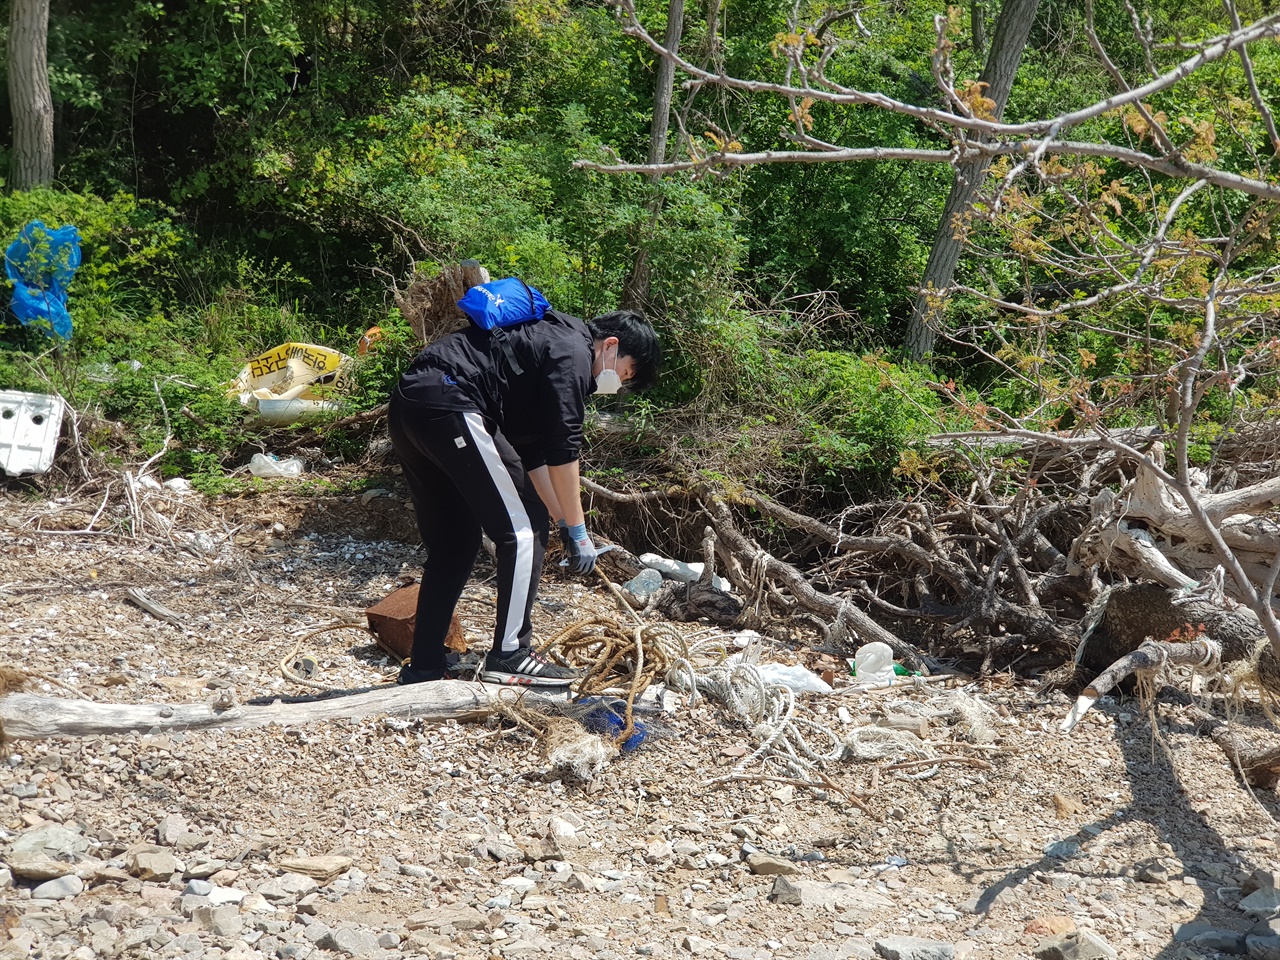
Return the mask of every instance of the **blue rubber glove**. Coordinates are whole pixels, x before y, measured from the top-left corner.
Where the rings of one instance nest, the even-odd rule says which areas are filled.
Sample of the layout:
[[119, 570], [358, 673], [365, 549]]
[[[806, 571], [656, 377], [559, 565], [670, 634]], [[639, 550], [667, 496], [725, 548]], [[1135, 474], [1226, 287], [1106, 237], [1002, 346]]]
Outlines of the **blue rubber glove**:
[[558, 534], [564, 550], [566, 557], [573, 558], [575, 551], [572, 537], [569, 534], [568, 526], [565, 520], [562, 518], [557, 521]]
[[572, 545], [569, 552], [570, 567], [576, 574], [589, 574], [594, 571], [599, 553], [594, 544], [587, 534], [585, 523], [565, 527]]

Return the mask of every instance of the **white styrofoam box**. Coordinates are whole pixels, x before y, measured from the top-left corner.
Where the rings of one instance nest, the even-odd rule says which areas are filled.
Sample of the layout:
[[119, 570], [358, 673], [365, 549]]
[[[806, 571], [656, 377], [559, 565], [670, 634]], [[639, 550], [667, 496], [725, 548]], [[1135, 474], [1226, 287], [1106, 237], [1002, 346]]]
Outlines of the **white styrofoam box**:
[[0, 390], [0, 470], [11, 476], [29, 473], [45, 473], [52, 464], [63, 414], [63, 402], [60, 397], [26, 392]]

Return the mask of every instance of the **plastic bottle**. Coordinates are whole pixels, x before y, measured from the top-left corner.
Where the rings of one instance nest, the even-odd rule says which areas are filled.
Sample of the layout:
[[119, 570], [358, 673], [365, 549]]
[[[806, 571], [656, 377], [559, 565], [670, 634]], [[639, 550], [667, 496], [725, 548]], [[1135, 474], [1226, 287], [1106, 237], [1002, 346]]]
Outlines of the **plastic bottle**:
[[304, 467], [303, 461], [296, 457], [281, 460], [273, 455], [267, 455], [255, 453], [250, 460], [249, 469], [253, 476], [262, 478], [277, 477], [297, 477], [302, 475]]
[[874, 641], [863, 645], [855, 652], [855, 672], [859, 686], [886, 686], [892, 684], [895, 674], [892, 649], [884, 642]]

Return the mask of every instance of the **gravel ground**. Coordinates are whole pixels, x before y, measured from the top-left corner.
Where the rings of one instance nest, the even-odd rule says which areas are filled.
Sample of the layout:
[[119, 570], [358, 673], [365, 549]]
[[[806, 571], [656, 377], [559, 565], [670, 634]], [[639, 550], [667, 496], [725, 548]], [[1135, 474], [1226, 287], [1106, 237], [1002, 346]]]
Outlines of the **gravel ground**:
[[[798, 714], [852, 740], [889, 716], [923, 723], [924, 740], [902, 755], [829, 764], [825, 791], [788, 783], [781, 768], [748, 762], [740, 779], [719, 782], [759, 746], [760, 734], [708, 698], [691, 707], [674, 696], [638, 751], [617, 756], [589, 781], [549, 765], [535, 736], [512, 724], [406, 721], [383, 717], [237, 731], [215, 730], [12, 741], [0, 778], [0, 957], [425, 957], [467, 960], [553, 952], [575, 958], [722, 956], [730, 960], [989, 957], [1280, 957], [1276, 796], [1244, 789], [1219, 750], [1169, 705], [1157, 706], [1156, 734], [1136, 701], [1105, 701], [1068, 737], [1056, 731], [1070, 701], [1009, 678], [802, 697]], [[157, 499], [165, 534], [136, 539], [65, 532], [85, 529], [97, 505], [6, 500], [0, 534], [0, 664], [29, 674], [28, 692], [125, 704], [207, 702], [231, 690], [238, 701], [313, 694], [282, 678], [279, 663], [299, 641], [322, 665], [316, 680], [337, 688], [364, 688], [394, 677], [394, 664], [362, 631], [313, 632], [343, 622], [363, 622], [363, 610], [415, 576], [418, 550], [391, 535], [412, 527], [402, 498], [376, 490], [360, 497], [265, 496], [220, 504]], [[588, 616], [617, 612], [606, 591], [549, 572], [536, 616], [541, 635]], [[481, 563], [460, 613], [475, 650], [486, 647], [493, 588]], [[1256, 704], [1241, 705], [1237, 729], [1261, 741], [1271, 734]], [[177, 624], [155, 618], [125, 596], [133, 587], [177, 614]], [[773, 643], [768, 655], [820, 669], [831, 664]], [[925, 752], [941, 761], [891, 769]], [[685, 634], [707, 633], [699, 624], [673, 624]]]

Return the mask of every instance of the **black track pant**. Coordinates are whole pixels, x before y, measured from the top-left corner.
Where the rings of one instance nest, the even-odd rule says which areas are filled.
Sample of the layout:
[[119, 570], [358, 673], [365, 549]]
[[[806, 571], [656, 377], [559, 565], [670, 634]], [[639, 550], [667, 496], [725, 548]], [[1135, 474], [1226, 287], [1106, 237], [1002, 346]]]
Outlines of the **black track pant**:
[[444, 670], [445, 642], [453, 611], [470, 575], [485, 532], [497, 547], [497, 614], [493, 649], [510, 652], [532, 640], [531, 616], [549, 532], [549, 516], [514, 448], [479, 412], [442, 411], [404, 398], [397, 388], [389, 405], [389, 431], [413, 500], [418, 526], [427, 555], [418, 600], [411, 660], [418, 670]]

